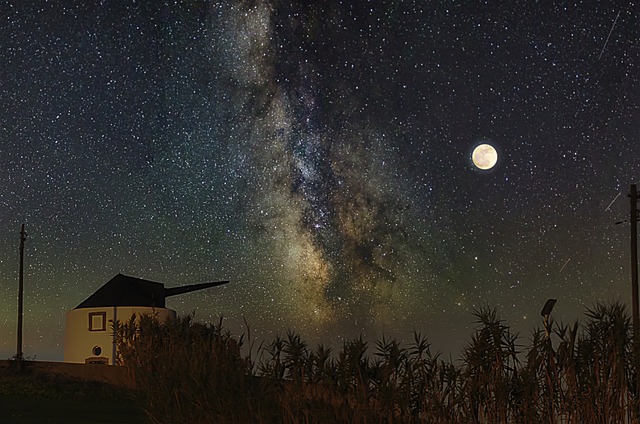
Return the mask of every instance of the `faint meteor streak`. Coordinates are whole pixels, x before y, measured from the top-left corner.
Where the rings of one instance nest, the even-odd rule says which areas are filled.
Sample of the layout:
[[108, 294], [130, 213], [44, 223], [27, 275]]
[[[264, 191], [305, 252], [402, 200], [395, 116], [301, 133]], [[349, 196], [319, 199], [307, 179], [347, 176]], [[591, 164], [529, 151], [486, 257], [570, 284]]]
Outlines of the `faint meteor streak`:
[[602, 56], [610, 37], [615, 26], [619, 17], [621, 11], [619, 11], [614, 21], [607, 37], [604, 44], [602, 49], [598, 58], [598, 62], [600, 60]]
[[612, 210], [610, 209], [613, 204], [621, 194], [621, 192], [620, 191], [617, 195], [610, 203], [605, 209], [605, 213], [608, 210]]
[[569, 262], [570, 262], [571, 258], [567, 259], [567, 260], [561, 268], [559, 272], [560, 273], [562, 272]]

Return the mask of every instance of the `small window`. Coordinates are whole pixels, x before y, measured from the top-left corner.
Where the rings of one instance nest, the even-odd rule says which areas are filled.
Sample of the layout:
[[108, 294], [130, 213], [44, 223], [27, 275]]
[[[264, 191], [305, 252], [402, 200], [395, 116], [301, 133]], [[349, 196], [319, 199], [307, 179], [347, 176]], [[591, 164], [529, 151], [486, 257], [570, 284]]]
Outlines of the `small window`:
[[106, 312], [89, 312], [89, 331], [106, 331]]
[[102, 352], [102, 350], [100, 346], [94, 346], [92, 349], [92, 354], [95, 356], [100, 356]]

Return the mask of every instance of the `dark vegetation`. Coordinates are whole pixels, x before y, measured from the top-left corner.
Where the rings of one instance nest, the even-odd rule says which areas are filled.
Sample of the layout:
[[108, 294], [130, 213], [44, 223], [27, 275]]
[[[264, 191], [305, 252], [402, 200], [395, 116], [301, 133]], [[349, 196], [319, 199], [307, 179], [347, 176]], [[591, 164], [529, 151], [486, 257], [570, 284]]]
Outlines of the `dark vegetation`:
[[348, 341], [337, 352], [326, 346], [309, 347], [297, 333], [290, 332], [257, 349], [257, 361], [251, 360], [251, 352], [242, 354], [243, 337], [235, 338], [221, 324], [209, 325], [195, 322], [192, 315], [161, 323], [148, 316], [122, 324], [118, 327], [119, 361], [135, 375], [138, 400], [153, 423], [330, 423], [611, 423], [638, 422], [635, 361], [629, 315], [620, 303], [608, 305], [597, 305], [586, 312], [583, 322], [570, 325], [550, 323], [551, 334], [536, 329], [524, 342], [490, 309], [476, 310], [477, 327], [458, 362], [447, 360], [432, 351], [426, 338], [417, 333], [407, 345], [383, 338], [371, 344], [359, 338]]
[[109, 423], [132, 424], [139, 424], [147, 422], [144, 411], [134, 402], [132, 394], [129, 390], [98, 382], [78, 380], [59, 376], [36, 373], [31, 369], [29, 360], [14, 360], [11, 367], [0, 371], [0, 424], [32, 424], [37, 423], [58, 424], [84, 424], [88, 423], [105, 424]]

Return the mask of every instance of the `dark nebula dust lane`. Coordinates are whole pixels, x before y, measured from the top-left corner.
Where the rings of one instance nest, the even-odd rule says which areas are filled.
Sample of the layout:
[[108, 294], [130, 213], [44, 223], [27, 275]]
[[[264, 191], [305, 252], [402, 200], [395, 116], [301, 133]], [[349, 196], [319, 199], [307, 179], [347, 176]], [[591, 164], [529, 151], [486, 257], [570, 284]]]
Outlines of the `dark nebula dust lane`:
[[[345, 319], [357, 319], [362, 328], [375, 326], [388, 311], [398, 289], [407, 290], [397, 283], [398, 274], [409, 275], [402, 267], [414, 258], [407, 228], [404, 222], [409, 202], [392, 139], [354, 119], [339, 121], [332, 117], [342, 105], [331, 106], [325, 95], [330, 85], [341, 86], [345, 81], [326, 82], [324, 72], [332, 66], [318, 50], [324, 48], [321, 41], [315, 42], [310, 37], [322, 38], [320, 27], [306, 28], [307, 23], [320, 19], [321, 9], [301, 8], [294, 19], [286, 19], [285, 11], [259, 5], [235, 10], [241, 18], [230, 20], [234, 34], [244, 34], [242, 49], [228, 52], [240, 63], [252, 69], [252, 77], [238, 81], [248, 93], [244, 110], [255, 118], [240, 128], [248, 132], [249, 142], [238, 146], [247, 152], [251, 170], [262, 187], [252, 195], [248, 218], [262, 231], [255, 237], [269, 249], [270, 261], [275, 261], [285, 270], [273, 290], [280, 293], [293, 317], [308, 316], [309, 328], [322, 333], [331, 329], [338, 331]], [[349, 95], [339, 103], [362, 102], [357, 96]], [[234, 68], [231, 75], [244, 75]]]
[[[558, 298], [553, 318], [571, 323], [595, 301], [628, 301], [628, 228], [612, 225], [628, 216], [628, 186], [640, 179], [638, 36], [637, 11], [632, 3], [528, 5], [512, 8], [477, 3], [369, 2], [200, 1], [87, 4], [64, 0], [57, 2], [8, 2], [0, 8], [0, 103], [0, 312], [0, 353], [10, 357], [15, 330], [16, 249], [20, 224], [28, 226], [25, 352], [43, 359], [60, 358], [64, 314], [119, 272], [175, 286], [206, 281], [228, 280], [232, 283], [210, 292], [177, 298], [168, 306], [210, 322], [222, 314], [231, 331], [243, 332], [245, 319], [259, 340], [297, 329], [310, 344], [336, 343], [361, 334], [370, 340], [383, 334], [407, 341], [413, 329], [426, 335], [437, 349], [458, 353], [471, 333], [474, 309], [490, 305], [524, 337], [539, 324], [539, 311], [547, 298]], [[497, 149], [498, 163], [487, 171], [473, 164], [472, 149], [485, 142]]]

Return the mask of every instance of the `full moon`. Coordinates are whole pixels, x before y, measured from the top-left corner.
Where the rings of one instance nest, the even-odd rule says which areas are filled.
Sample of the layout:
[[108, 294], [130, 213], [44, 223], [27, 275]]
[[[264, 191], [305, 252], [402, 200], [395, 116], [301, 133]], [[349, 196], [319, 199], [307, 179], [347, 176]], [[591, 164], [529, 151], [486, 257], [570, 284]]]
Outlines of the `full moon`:
[[480, 144], [473, 150], [472, 157], [473, 162], [476, 167], [482, 170], [486, 170], [490, 169], [496, 165], [498, 158], [497, 152], [495, 148], [489, 144]]

